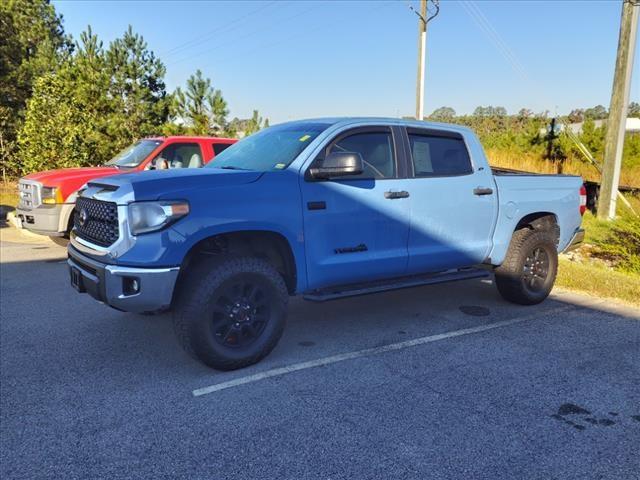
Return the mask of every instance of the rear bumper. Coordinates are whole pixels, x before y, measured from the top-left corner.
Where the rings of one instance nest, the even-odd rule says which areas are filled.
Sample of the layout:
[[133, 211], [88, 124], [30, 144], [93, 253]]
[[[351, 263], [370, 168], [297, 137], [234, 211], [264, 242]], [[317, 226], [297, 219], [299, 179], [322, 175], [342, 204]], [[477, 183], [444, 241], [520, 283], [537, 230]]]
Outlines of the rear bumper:
[[[125, 267], [100, 263], [86, 256], [69, 246], [68, 251], [69, 255], [68, 262], [70, 275], [73, 283], [74, 275], [80, 275], [80, 285], [76, 287], [80, 293], [87, 293], [97, 300], [119, 310], [138, 313], [159, 311], [168, 309], [171, 304], [173, 292], [179, 271], [179, 267], [160, 268], [147, 268]], [[137, 289], [132, 288], [135, 280], [137, 284]]]
[[29, 210], [17, 208], [15, 215], [22, 227], [34, 233], [51, 236], [64, 236], [66, 232], [60, 230], [59, 226], [64, 204], [57, 204], [50, 206], [42, 206]]
[[579, 247], [583, 243], [585, 234], [585, 230], [581, 228], [577, 228], [574, 233], [568, 245], [563, 251], [563, 253], [573, 250]]

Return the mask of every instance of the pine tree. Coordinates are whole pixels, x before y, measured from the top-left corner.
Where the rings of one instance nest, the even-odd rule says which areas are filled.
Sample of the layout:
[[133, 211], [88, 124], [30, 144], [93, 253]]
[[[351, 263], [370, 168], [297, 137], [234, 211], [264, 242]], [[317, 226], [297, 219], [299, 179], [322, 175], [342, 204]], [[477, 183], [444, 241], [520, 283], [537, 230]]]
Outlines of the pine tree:
[[269, 126], [269, 120], [267, 119], [263, 120], [263, 119], [259, 114], [258, 110], [253, 110], [252, 118], [248, 120], [246, 125], [245, 132], [245, 136], [250, 135], [260, 130]]
[[103, 164], [124, 147], [138, 138], [160, 132], [166, 120], [167, 103], [163, 77], [164, 67], [147, 48], [144, 40], [129, 29], [122, 38], [114, 41], [106, 52], [96, 35], [89, 29], [81, 35], [75, 47], [75, 54], [65, 61], [55, 72], [43, 76], [36, 82], [32, 99], [28, 103], [25, 124], [19, 136], [20, 156], [22, 160], [22, 173], [51, 168]]
[[445, 122], [451, 121], [456, 116], [456, 112], [453, 108], [444, 106], [433, 111], [429, 118], [431, 120]]
[[204, 78], [201, 71], [197, 70], [195, 74], [191, 75], [188, 80], [185, 91], [178, 87], [174, 94], [174, 116], [177, 120], [181, 120], [187, 127], [187, 132], [198, 135], [223, 134], [228, 128], [227, 118], [228, 112], [227, 103], [224, 99], [221, 91], [213, 88], [210, 78]]
[[62, 20], [48, 0], [1, 0], [0, 5], [0, 159], [4, 173], [11, 175], [19, 173], [20, 167], [15, 155], [15, 140], [23, 122], [27, 99], [31, 96], [36, 79], [45, 74], [54, 71], [71, 50], [71, 42], [64, 34]]
[[108, 92], [113, 105], [111, 106], [112, 112], [108, 127], [108, 134], [118, 139], [122, 148], [138, 138], [158, 133], [167, 117], [169, 106], [164, 79], [166, 71], [164, 64], [148, 48], [147, 44], [141, 36], [133, 32], [130, 25], [123, 36], [111, 43], [105, 57], [106, 67], [111, 76], [111, 80]]

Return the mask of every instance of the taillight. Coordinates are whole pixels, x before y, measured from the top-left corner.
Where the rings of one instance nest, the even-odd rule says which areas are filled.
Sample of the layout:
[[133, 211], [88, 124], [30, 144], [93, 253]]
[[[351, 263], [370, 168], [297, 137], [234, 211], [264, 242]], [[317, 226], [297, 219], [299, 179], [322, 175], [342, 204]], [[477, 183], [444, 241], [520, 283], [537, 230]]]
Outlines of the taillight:
[[580, 189], [580, 204], [579, 209], [581, 217], [585, 213], [587, 206], [587, 193], [585, 185], [582, 185]]

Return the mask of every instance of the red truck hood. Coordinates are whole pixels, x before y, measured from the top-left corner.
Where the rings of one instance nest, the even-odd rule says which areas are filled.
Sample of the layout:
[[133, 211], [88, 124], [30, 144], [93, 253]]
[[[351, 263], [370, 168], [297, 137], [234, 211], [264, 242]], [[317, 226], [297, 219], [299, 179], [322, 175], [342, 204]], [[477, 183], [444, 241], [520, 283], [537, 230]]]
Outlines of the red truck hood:
[[24, 177], [26, 179], [37, 181], [48, 187], [59, 187], [63, 198], [65, 202], [69, 195], [75, 192], [89, 181], [98, 178], [123, 173], [128, 170], [121, 170], [115, 167], [86, 167], [84, 168], [72, 168], [51, 170], [42, 172], [33, 173]]

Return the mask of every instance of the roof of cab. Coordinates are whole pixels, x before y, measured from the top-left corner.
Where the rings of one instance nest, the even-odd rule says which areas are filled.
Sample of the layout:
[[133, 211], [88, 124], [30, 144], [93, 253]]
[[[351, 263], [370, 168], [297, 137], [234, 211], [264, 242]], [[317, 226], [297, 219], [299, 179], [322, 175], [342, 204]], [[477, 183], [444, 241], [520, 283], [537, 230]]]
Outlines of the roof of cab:
[[463, 132], [472, 132], [469, 128], [465, 126], [454, 124], [425, 121], [421, 121], [412, 119], [407, 119], [387, 117], [328, 117], [324, 118], [315, 118], [291, 121], [285, 124], [306, 123], [325, 124], [328, 126], [332, 125], [347, 126], [351, 124], [371, 124], [394, 125], [421, 128], [445, 129], [450, 131]]
[[224, 137], [200, 136], [173, 135], [171, 136], [152, 136], [142, 138], [145, 140], [154, 140], [158, 141], [173, 140], [177, 139], [187, 141], [195, 141], [199, 140], [214, 141], [234, 142], [238, 140], [236, 139]]

